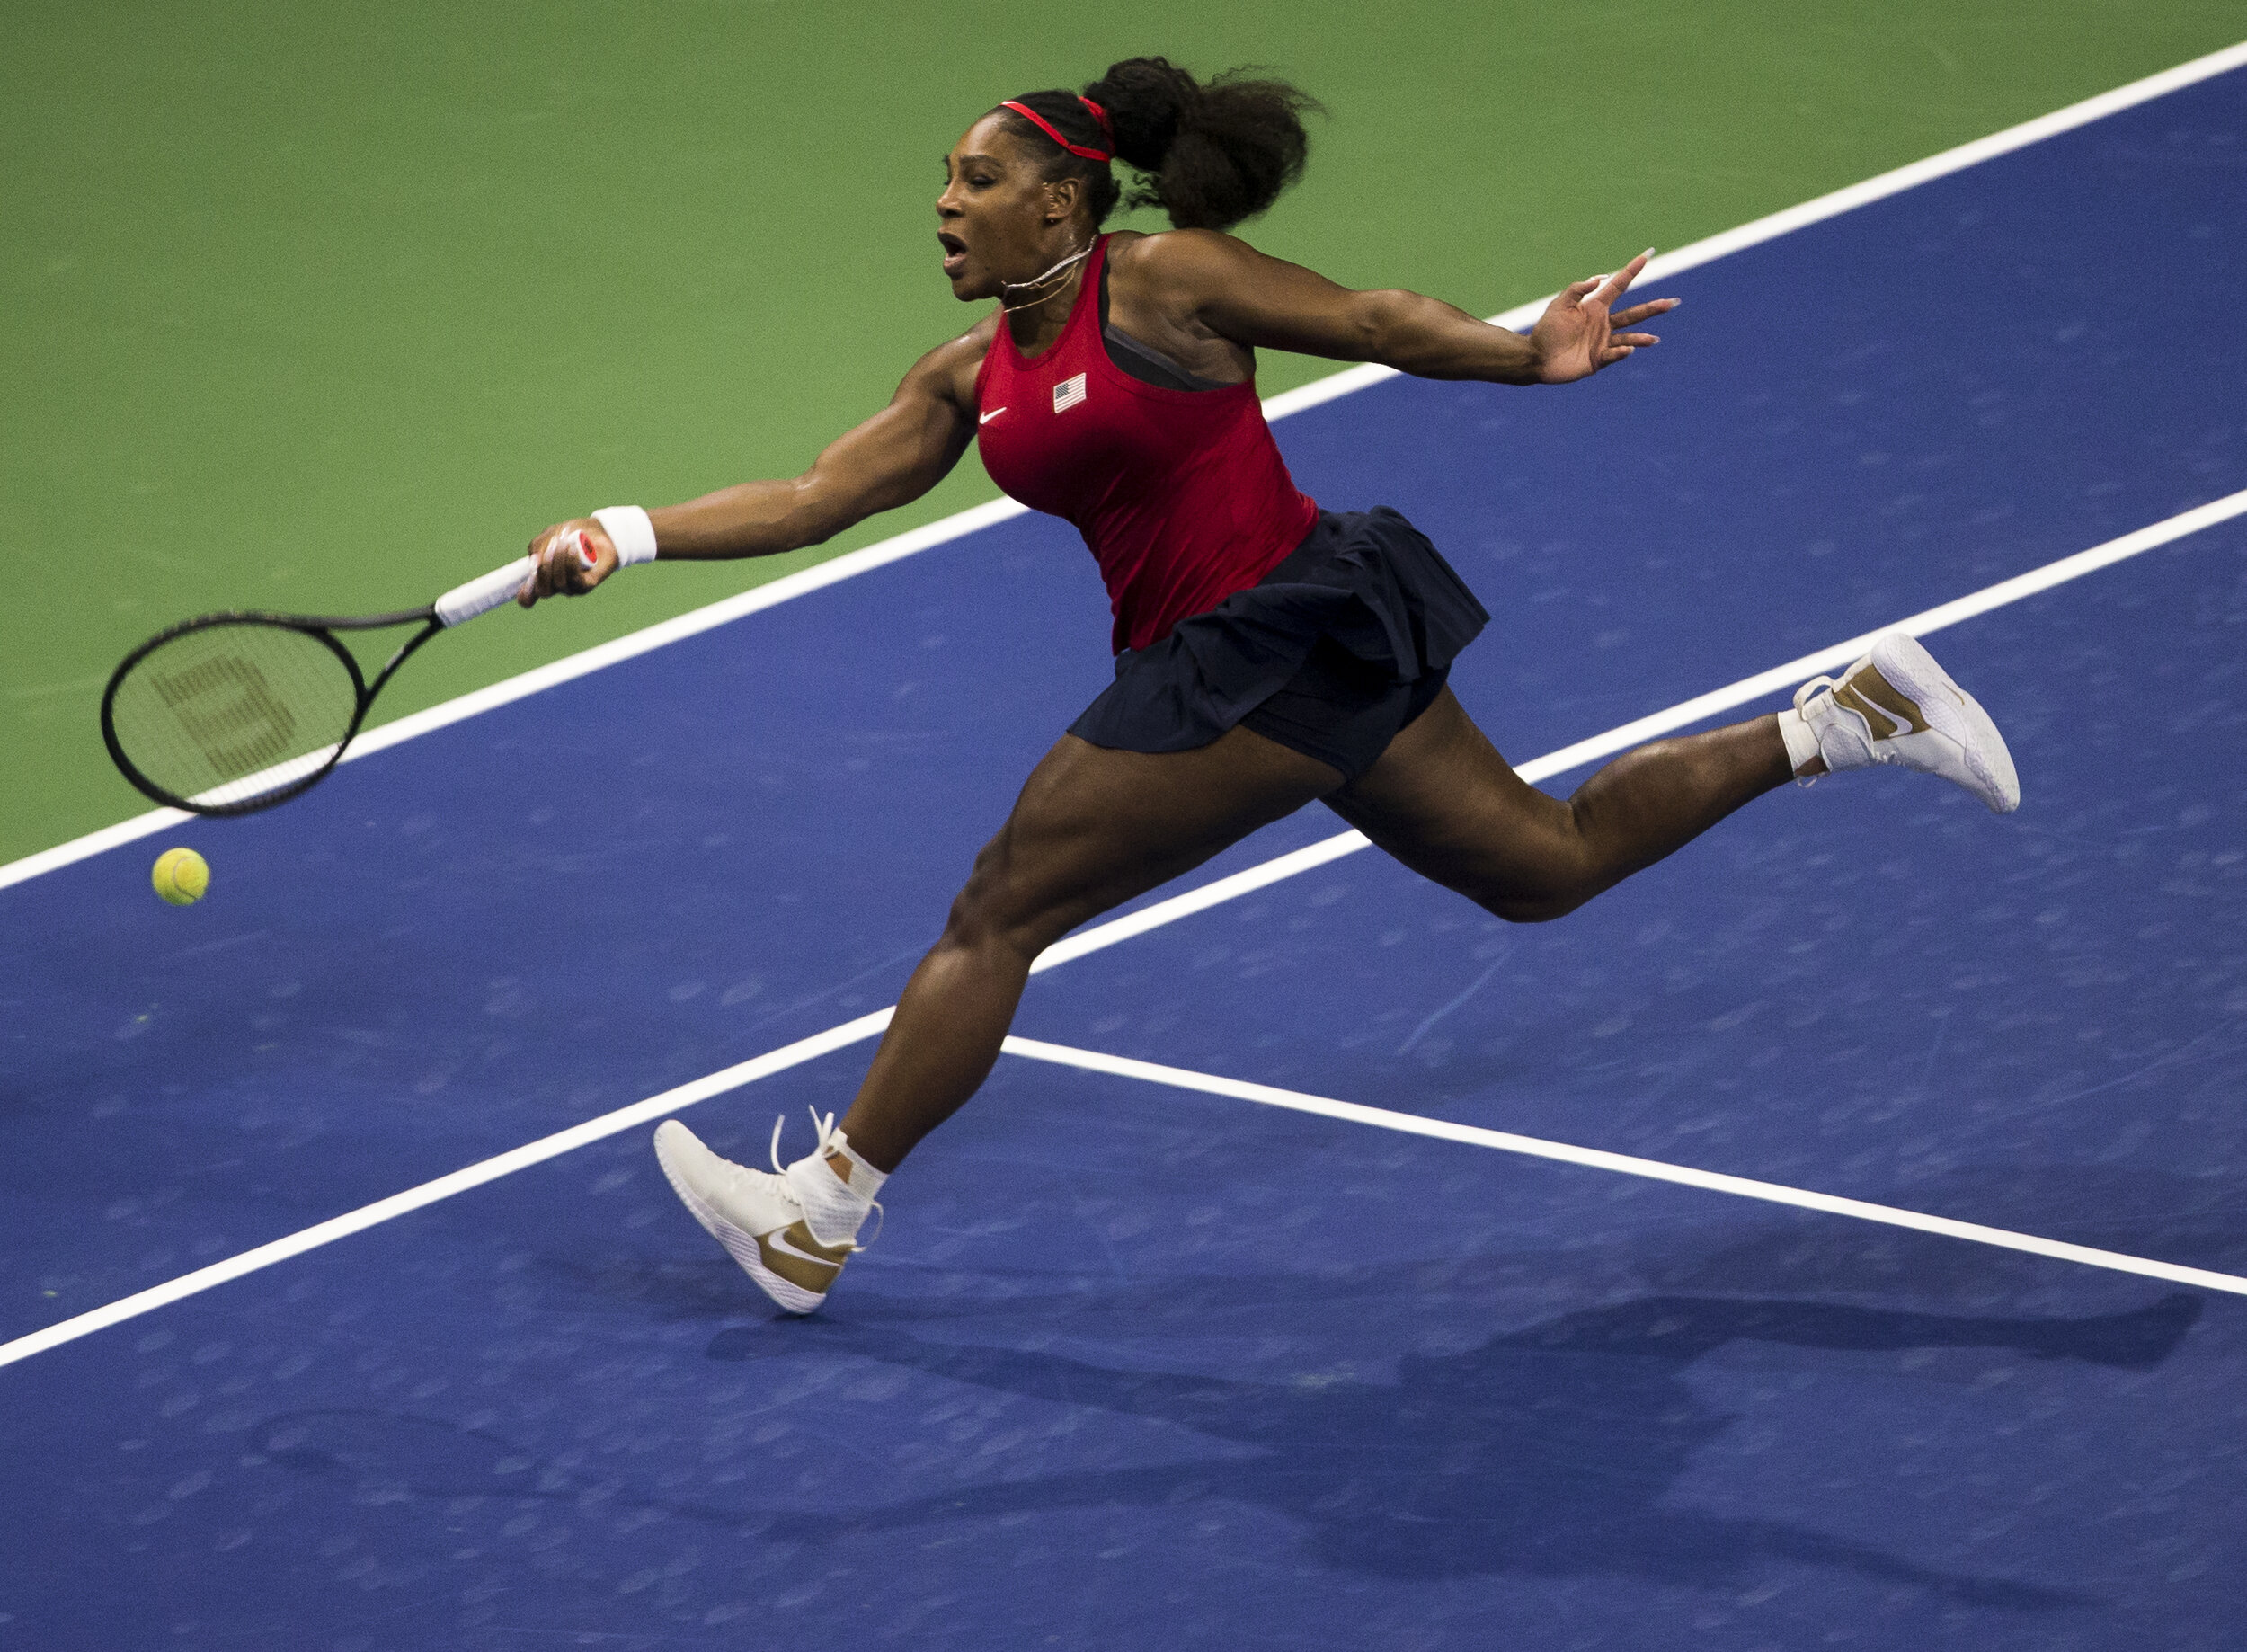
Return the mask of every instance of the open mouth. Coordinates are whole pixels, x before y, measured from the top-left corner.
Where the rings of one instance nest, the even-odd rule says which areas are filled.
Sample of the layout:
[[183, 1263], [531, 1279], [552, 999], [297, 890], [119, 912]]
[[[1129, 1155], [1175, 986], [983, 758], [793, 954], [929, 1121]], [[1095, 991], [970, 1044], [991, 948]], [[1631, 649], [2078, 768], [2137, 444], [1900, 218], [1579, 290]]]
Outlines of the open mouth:
[[938, 239], [945, 253], [943, 267], [947, 276], [955, 275], [964, 267], [966, 256], [965, 244], [960, 237], [946, 232], [939, 232]]

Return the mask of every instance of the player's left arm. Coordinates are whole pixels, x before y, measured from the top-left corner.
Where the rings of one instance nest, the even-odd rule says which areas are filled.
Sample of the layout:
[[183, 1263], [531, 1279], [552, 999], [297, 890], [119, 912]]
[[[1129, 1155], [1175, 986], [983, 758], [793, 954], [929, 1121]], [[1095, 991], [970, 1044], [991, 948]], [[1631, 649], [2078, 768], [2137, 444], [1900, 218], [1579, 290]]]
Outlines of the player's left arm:
[[1584, 377], [1658, 342], [1657, 335], [1631, 329], [1680, 302], [1668, 298], [1613, 308], [1648, 260], [1643, 253], [1611, 274], [1574, 283], [1556, 297], [1528, 335], [1487, 323], [1439, 300], [1402, 289], [1358, 291], [1346, 289], [1310, 270], [1263, 253], [1229, 235], [1182, 230], [1154, 238], [1145, 253], [1159, 261], [1162, 283], [1209, 330], [1244, 345], [1278, 349], [1346, 360], [1377, 362], [1421, 377], [1526, 384], [1559, 384]]

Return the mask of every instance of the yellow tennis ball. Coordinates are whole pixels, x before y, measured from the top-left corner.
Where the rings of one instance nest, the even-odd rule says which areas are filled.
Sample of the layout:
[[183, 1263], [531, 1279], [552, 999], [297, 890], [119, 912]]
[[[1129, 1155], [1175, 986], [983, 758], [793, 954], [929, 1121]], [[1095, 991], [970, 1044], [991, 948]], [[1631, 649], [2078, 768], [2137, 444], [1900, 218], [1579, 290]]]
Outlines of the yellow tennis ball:
[[209, 867], [202, 857], [191, 848], [173, 848], [159, 857], [152, 871], [152, 882], [156, 893], [166, 902], [179, 907], [199, 901], [209, 887]]

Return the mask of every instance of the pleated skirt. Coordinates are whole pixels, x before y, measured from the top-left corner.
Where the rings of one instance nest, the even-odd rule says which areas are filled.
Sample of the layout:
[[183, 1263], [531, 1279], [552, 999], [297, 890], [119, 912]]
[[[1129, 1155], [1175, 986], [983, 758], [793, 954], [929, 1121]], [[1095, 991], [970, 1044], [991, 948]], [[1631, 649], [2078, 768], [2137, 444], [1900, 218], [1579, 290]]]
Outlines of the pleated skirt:
[[1435, 547], [1399, 513], [1385, 507], [1355, 513], [1322, 512], [1301, 545], [1261, 580], [1204, 613], [1182, 620], [1162, 640], [1116, 656], [1115, 679], [1069, 731], [1097, 747], [1155, 753], [1196, 749], [1242, 724], [1356, 778], [1443, 690], [1452, 661], [1488, 623], [1488, 614]]

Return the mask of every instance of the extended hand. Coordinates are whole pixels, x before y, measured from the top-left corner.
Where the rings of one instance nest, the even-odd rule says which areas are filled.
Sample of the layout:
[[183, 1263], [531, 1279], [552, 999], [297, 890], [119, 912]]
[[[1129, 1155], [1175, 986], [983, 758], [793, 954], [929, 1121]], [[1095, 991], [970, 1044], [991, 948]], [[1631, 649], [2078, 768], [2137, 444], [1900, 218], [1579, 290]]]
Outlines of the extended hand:
[[1651, 254], [1651, 248], [1612, 275], [1575, 282], [1553, 299], [1529, 335], [1539, 354], [1538, 382], [1556, 385], [1585, 377], [1633, 354], [1636, 349], [1659, 343], [1656, 334], [1623, 330], [1675, 307], [1681, 300], [1668, 298], [1642, 303], [1618, 312], [1611, 308], [1641, 271]]

